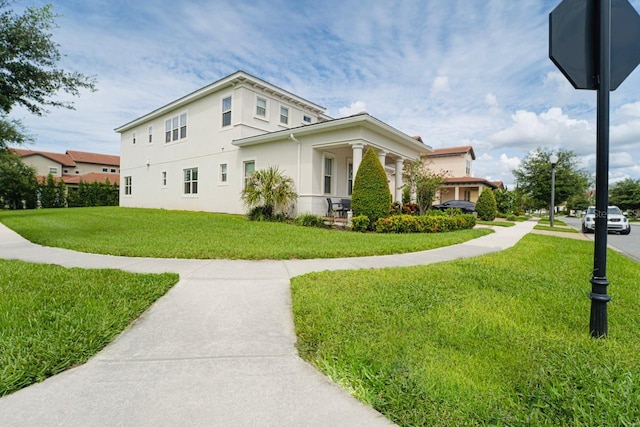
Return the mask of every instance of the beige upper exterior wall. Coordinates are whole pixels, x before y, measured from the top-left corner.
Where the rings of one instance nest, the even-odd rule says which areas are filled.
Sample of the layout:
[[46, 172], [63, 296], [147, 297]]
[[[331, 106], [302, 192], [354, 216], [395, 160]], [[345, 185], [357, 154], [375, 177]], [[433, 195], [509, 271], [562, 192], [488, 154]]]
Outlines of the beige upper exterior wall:
[[452, 177], [473, 176], [473, 160], [470, 152], [465, 152], [467, 153], [456, 154], [443, 157], [431, 157], [427, 156], [426, 163], [431, 169], [437, 172], [442, 171], [448, 171], [448, 176]]

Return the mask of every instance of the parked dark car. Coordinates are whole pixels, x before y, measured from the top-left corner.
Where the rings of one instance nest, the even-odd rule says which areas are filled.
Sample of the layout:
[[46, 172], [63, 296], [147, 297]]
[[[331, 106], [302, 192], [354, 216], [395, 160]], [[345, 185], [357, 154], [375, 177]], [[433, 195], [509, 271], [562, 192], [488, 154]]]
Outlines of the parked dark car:
[[457, 208], [460, 209], [465, 213], [471, 213], [475, 211], [475, 203], [469, 201], [463, 200], [451, 200], [445, 202], [441, 204], [433, 205], [431, 209], [442, 210]]

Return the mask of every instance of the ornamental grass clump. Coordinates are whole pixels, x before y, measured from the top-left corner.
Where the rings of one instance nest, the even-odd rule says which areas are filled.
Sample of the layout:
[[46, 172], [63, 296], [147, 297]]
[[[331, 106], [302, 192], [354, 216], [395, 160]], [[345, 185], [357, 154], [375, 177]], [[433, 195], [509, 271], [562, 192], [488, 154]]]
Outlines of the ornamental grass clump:
[[353, 186], [351, 205], [354, 216], [364, 215], [369, 218], [369, 229], [373, 229], [374, 223], [380, 218], [385, 218], [389, 216], [392, 199], [384, 169], [373, 149], [368, 146], [357, 172]]

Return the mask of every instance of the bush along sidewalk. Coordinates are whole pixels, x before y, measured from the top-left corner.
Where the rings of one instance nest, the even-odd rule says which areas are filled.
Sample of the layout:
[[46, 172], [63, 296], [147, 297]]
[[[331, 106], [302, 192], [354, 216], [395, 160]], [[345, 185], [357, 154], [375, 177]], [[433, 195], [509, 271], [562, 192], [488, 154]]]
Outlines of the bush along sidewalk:
[[473, 228], [476, 224], [476, 219], [474, 215], [470, 214], [462, 214], [453, 216], [435, 215], [422, 216], [404, 215], [397, 215], [386, 218], [380, 218], [375, 224], [375, 231], [379, 233], [430, 233], [454, 231]]

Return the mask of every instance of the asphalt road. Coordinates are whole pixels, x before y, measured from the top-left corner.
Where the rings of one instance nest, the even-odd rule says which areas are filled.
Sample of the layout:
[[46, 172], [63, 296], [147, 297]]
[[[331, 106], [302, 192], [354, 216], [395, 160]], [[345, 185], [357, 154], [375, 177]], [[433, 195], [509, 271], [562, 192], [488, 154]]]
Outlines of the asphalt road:
[[[631, 232], [629, 235], [609, 234], [607, 240], [608, 245], [614, 248], [633, 259], [640, 262], [640, 223], [631, 223]], [[581, 228], [581, 219], [572, 217], [559, 217], [558, 219], [565, 222], [568, 225], [580, 230]], [[589, 238], [593, 240], [594, 236], [593, 234], [586, 234]]]

